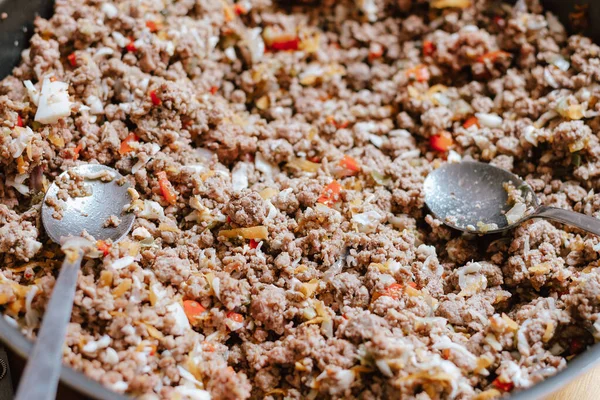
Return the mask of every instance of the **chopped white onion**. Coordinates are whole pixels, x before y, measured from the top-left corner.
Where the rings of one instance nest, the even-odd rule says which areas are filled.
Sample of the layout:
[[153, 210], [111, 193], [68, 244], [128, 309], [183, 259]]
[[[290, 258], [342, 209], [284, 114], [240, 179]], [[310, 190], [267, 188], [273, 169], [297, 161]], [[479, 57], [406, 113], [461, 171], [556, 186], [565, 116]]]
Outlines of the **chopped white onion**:
[[129, 266], [130, 265], [135, 262], [135, 258], [132, 256], [126, 256], [121, 258], [120, 258], [112, 262], [111, 266], [116, 270], [119, 270]]
[[267, 178], [272, 178], [275, 171], [276, 172], [277, 171], [277, 167], [269, 163], [260, 152], [257, 152], [255, 156], [255, 168], [259, 171], [263, 173]]
[[97, 96], [91, 95], [85, 99], [86, 104], [91, 108], [89, 110], [91, 114], [100, 114], [104, 112], [104, 108], [102, 102]]
[[559, 88], [560, 85], [559, 84], [556, 80], [552, 74], [548, 67], [544, 68], [544, 78], [547, 84], [553, 88]]
[[374, 210], [371, 210], [366, 212], [358, 214], [353, 215], [352, 222], [356, 224], [359, 231], [365, 233], [369, 233], [374, 232], [379, 224], [380, 224], [384, 217]]
[[104, 56], [111, 55], [114, 53], [114, 50], [108, 47], [101, 47], [95, 52], [93, 56], [94, 60], [97, 60]]
[[487, 113], [475, 113], [475, 115], [481, 125], [491, 128], [500, 128], [502, 124], [503, 120], [502, 117], [498, 116], [497, 114]]
[[107, 2], [104, 2], [101, 7], [101, 10], [105, 15], [107, 17], [110, 19], [115, 18], [118, 14], [118, 10], [115, 5], [112, 4]]
[[507, 220], [509, 224], [512, 224], [517, 222], [524, 216], [527, 206], [523, 203], [519, 202], [514, 205], [505, 215]]
[[412, 150], [406, 151], [400, 154], [397, 158], [402, 160], [403, 159], [412, 159], [417, 158], [419, 157], [421, 153], [419, 149], [416, 149]]
[[104, 361], [109, 364], [112, 365], [116, 365], [119, 361], [119, 357], [117, 351], [112, 348], [108, 347], [105, 351], [104, 356]]
[[217, 299], [221, 300], [220, 282], [220, 278], [216, 277], [212, 280], [212, 288], [214, 292]]
[[15, 133], [17, 133], [17, 137], [11, 140], [10, 146], [12, 153], [13, 158], [18, 158], [22, 154], [29, 144], [33, 138], [34, 134], [30, 127], [23, 127], [15, 126], [14, 129]]
[[256, 27], [258, 28], [248, 29], [246, 32], [246, 40], [250, 53], [252, 63], [258, 63], [263, 56], [265, 48], [265, 44], [261, 35], [263, 29]]
[[179, 302], [175, 302], [165, 307], [173, 316], [175, 320], [175, 328], [174, 333], [181, 335], [191, 328], [189, 321], [182, 306]]
[[181, 377], [182, 378], [200, 387], [203, 387], [203, 384], [195, 378], [195, 376], [190, 372], [181, 366], [178, 365], [177, 368]]
[[133, 230], [132, 235], [134, 239], [138, 240], [142, 240], [147, 239], [152, 237], [150, 233], [146, 228], [142, 227], [138, 227]]
[[462, 357], [466, 361], [474, 366], [477, 362], [477, 357], [472, 353], [468, 349], [462, 345], [455, 343], [447, 336], [442, 336], [437, 339], [432, 347], [436, 349], [449, 349], [457, 351]]
[[30, 99], [36, 106], [38, 105], [40, 93], [39, 92], [34, 86], [32, 82], [30, 80], [26, 80], [25, 82], [24, 80], [24, 85], [26, 88]]
[[40, 314], [37, 310], [32, 309], [31, 305], [33, 300], [35, 296], [39, 291], [39, 287], [36, 285], [32, 285], [26, 295], [25, 302], [25, 310], [26, 308], [25, 316], [25, 320], [27, 327], [34, 328], [37, 324], [39, 322]]
[[148, 200], [144, 200], [143, 210], [139, 214], [138, 216], [149, 220], [160, 220], [165, 217], [163, 208], [160, 204], [154, 201]]
[[107, 348], [110, 345], [111, 341], [111, 337], [107, 335], [103, 335], [101, 338], [96, 341], [90, 341], [83, 346], [82, 351], [89, 354], [92, 353], [92, 354], [101, 349]]
[[238, 58], [237, 57], [235, 50], [232, 46], [229, 47], [224, 50], [225, 57], [226, 56], [230, 61], [234, 61]]
[[570, 63], [564, 58], [559, 54], [555, 54], [557, 55], [553, 55], [550, 59], [550, 63], [554, 65], [558, 68], [563, 71], [567, 71], [570, 67]]
[[384, 137], [373, 134], [370, 134], [369, 137], [370, 142], [374, 145], [380, 149], [384, 142]]
[[480, 263], [475, 262], [471, 262], [457, 270], [458, 278], [458, 283], [461, 290], [460, 294], [464, 296], [471, 296], [487, 288], [487, 278], [481, 272], [482, 267]]
[[128, 42], [128, 39], [123, 35], [117, 31], [113, 31], [112, 34], [111, 34], [117, 45], [122, 48], [127, 46]]
[[71, 110], [71, 103], [69, 99], [68, 88], [68, 84], [56, 80], [52, 81], [47, 76], [43, 81], [42, 88], [38, 103], [38, 108], [34, 120], [44, 124], [52, 124], [58, 122], [59, 119], [70, 116]]
[[377, 16], [378, 8], [375, 2], [375, 0], [359, 0], [359, 2], [358, 2], [362, 12], [366, 15], [369, 22], [373, 22], [377, 21]]
[[244, 189], [248, 188], [249, 183], [248, 182], [248, 163], [244, 162], [239, 162], [235, 167], [231, 175], [232, 179], [232, 187], [234, 191], [240, 191]]
[[393, 377], [393, 372], [390, 367], [388, 363], [385, 359], [379, 359], [374, 362], [382, 374], [388, 377]]
[[451, 150], [448, 152], [447, 161], [450, 163], [457, 163], [461, 162], [462, 158], [460, 154], [453, 150]]

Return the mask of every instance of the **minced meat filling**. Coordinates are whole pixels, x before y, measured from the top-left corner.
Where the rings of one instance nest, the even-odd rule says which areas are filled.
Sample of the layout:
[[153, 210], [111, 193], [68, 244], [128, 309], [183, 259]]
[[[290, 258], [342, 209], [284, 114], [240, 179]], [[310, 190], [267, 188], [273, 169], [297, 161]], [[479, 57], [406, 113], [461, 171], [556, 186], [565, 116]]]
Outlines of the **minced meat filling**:
[[61, 172], [81, 163], [101, 163], [118, 169], [134, 187], [131, 210], [138, 216], [130, 234], [120, 243], [100, 242], [81, 267], [64, 362], [115, 391], [146, 399], [349, 398], [491, 398], [531, 386], [553, 375], [600, 336], [600, 239], [574, 228], [534, 219], [501, 236], [478, 237], [453, 231], [431, 216], [424, 205], [423, 179], [442, 163], [473, 159], [503, 167], [525, 178], [543, 203], [595, 216], [600, 215], [600, 144], [596, 132], [600, 125], [600, 48], [584, 36], [568, 36], [553, 14], [545, 13], [536, 0], [518, 0], [514, 6], [479, 0], [375, 0], [300, 2], [294, 6], [265, 0], [217, 1], [133, 1], [57, 0], [52, 18], [35, 20], [35, 33], [14, 74], [0, 81], [0, 300], [6, 318], [34, 338], [63, 255], [41, 228], [40, 209], [45, 191]]

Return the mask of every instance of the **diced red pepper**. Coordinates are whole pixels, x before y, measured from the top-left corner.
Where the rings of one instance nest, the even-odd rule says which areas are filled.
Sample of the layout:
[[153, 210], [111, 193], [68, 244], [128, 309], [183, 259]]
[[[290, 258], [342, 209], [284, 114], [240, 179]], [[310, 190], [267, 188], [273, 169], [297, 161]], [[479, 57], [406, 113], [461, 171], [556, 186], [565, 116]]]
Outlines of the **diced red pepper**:
[[406, 75], [409, 79], [413, 79], [418, 81], [419, 82], [424, 82], [429, 80], [430, 78], [430, 74], [428, 68], [424, 65], [419, 65], [406, 71]]
[[234, 12], [238, 15], [244, 15], [248, 12], [244, 6], [238, 3], [239, 4], [234, 4], [233, 8]]
[[505, 58], [511, 56], [511, 54], [507, 52], [500, 50], [495, 51], [489, 52], [479, 57], [478, 57], [477, 61], [481, 63], [486, 62], [484, 61], [488, 60], [493, 63], [497, 61], [500, 58]]
[[244, 321], [244, 319], [242, 315], [231, 311], [227, 313], [226, 317], [238, 323], [240, 323]]
[[76, 57], [75, 53], [72, 53], [68, 55], [67, 58], [69, 62], [72, 67], [76, 67], [77, 63]]
[[17, 121], [16, 126], [21, 127], [23, 127], [24, 126], [22, 118], [20, 115], [17, 115]]
[[479, 128], [479, 122], [477, 117], [473, 116], [471, 116], [463, 123], [463, 127], [466, 128], [468, 128], [474, 125], [478, 126]]
[[284, 35], [284, 36], [275, 40], [267, 46], [269, 50], [274, 51], [294, 51], [298, 50], [300, 45], [300, 41], [298, 37], [288, 37]]
[[73, 151], [73, 160], [77, 160], [79, 158], [80, 152], [83, 148], [83, 146], [81, 143], [77, 145]]
[[495, 24], [501, 27], [503, 27], [505, 24], [505, 19], [500, 16], [497, 15], [492, 18], [494, 19], [492, 19]]
[[256, 249], [257, 248], [259, 244], [260, 243], [253, 239], [250, 239], [249, 243], [249, 247], [252, 249]]
[[196, 318], [207, 310], [201, 304], [194, 300], [183, 300], [183, 307], [184, 311], [190, 322], [194, 322]]
[[511, 382], [502, 382], [498, 376], [492, 383], [496, 388], [502, 391], [507, 392], [511, 391], [514, 387], [514, 384]]
[[450, 134], [445, 132], [439, 134], [431, 136], [429, 143], [431, 149], [440, 152], [444, 152], [448, 151], [453, 144], [453, 140]]
[[321, 159], [317, 156], [313, 156], [315, 157], [307, 157], [307, 160], [315, 163], [320, 163], [321, 161]]
[[435, 52], [436, 48], [435, 44], [433, 42], [429, 41], [424, 41], [423, 44], [422, 53], [423, 51], [423, 56], [431, 56]]
[[383, 46], [377, 43], [372, 43], [369, 49], [368, 58], [369, 61], [371, 62], [376, 59], [380, 58], [383, 54], [384, 50]]
[[394, 283], [387, 287], [385, 291], [382, 295], [391, 297], [395, 299], [398, 299], [402, 293], [403, 289], [403, 285], [398, 283]]
[[210, 352], [214, 352], [215, 350], [215, 348], [213, 344], [207, 341], [203, 341], [202, 343], [202, 347], [203, 351]]
[[137, 142], [139, 141], [139, 137], [133, 133], [130, 133], [121, 143], [120, 147], [119, 152], [122, 155], [126, 154], [133, 150], [133, 148], [130, 144], [132, 143], [130, 142]]
[[321, 203], [329, 207], [331, 207], [340, 200], [340, 194], [342, 187], [337, 181], [334, 181], [329, 184], [325, 186], [320, 196], [316, 202]]
[[126, 50], [129, 52], [136, 52], [137, 50], [137, 49], [134, 43], [134, 39], [130, 37], [129, 40], [130, 40], [128, 44], [126, 46]]
[[106, 256], [110, 253], [111, 245], [102, 240], [98, 240], [96, 243], [98, 250], [102, 252], [104, 256]]
[[355, 159], [347, 155], [345, 155], [339, 163], [339, 166], [347, 171], [346, 176], [350, 176], [355, 175], [360, 172], [361, 168]]
[[156, 174], [157, 178], [158, 176], [158, 181], [159, 185], [162, 195], [167, 202], [174, 205], [177, 201], [177, 197], [173, 187], [167, 177], [166, 172], [161, 171]]
[[149, 28], [150, 32], [152, 32], [153, 33], [158, 31], [158, 24], [154, 21], [148, 20], [150, 21], [146, 21], [146, 27]]
[[216, 86], [212, 86], [210, 89], [210, 93], [213, 95], [217, 93], [218, 89], [218, 87]]
[[569, 345], [569, 354], [572, 355], [578, 354], [582, 352], [584, 350], [585, 346], [583, 342], [579, 339], [577, 338], [573, 338], [575, 339], [572, 339]]
[[152, 89], [149, 93], [149, 95], [153, 105], [156, 106], [157, 106], [161, 105], [162, 101], [157, 95], [155, 91], [153, 90]]
[[326, 123], [333, 125], [338, 129], [343, 129], [348, 127], [349, 125], [349, 121], [344, 121], [340, 122], [336, 121], [335, 117], [334, 117], [331, 115], [330, 115], [326, 117]]

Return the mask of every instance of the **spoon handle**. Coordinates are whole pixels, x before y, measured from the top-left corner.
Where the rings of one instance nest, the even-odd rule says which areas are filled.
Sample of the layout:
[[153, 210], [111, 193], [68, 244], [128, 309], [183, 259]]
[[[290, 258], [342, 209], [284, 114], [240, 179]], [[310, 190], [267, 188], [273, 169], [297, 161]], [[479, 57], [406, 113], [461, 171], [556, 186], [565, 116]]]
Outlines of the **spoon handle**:
[[70, 321], [78, 274], [82, 259], [83, 253], [79, 251], [71, 256], [67, 254], [60, 271], [49, 302], [43, 317], [42, 324], [19, 385], [15, 400], [51, 400], [55, 398], [62, 364], [63, 348], [66, 336], [67, 325]]
[[555, 207], [542, 206], [531, 216], [544, 218], [565, 224], [575, 226], [586, 231], [600, 236], [600, 219], [599, 219], [580, 213]]

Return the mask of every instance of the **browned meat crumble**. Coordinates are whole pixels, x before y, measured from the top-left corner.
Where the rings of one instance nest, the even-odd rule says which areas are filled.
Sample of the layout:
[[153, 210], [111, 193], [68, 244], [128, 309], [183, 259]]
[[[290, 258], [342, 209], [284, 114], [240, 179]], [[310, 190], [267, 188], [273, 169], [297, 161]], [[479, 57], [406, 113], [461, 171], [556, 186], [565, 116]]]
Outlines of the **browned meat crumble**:
[[35, 33], [20, 65], [0, 83], [0, 299], [5, 317], [34, 338], [63, 255], [42, 230], [39, 213], [45, 191], [60, 173], [79, 163], [100, 163], [117, 168], [135, 188], [132, 209], [138, 216], [129, 237], [117, 244], [99, 242], [81, 269], [64, 362], [113, 390], [145, 399], [348, 398], [487, 399], [535, 385], [566, 366], [567, 361], [600, 338], [600, 239], [576, 229], [533, 220], [504, 235], [479, 238], [450, 230], [424, 208], [422, 184], [427, 173], [445, 162], [473, 159], [498, 165], [525, 177], [543, 203], [598, 217], [600, 211], [600, 142], [600, 48], [583, 36], [568, 36], [552, 14], [545, 13], [536, 0], [518, 1], [514, 6], [478, 0], [369, 0], [280, 3], [269, 0], [139, 1], [58, 0], [51, 19], [36, 19]]

